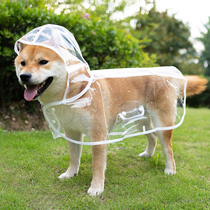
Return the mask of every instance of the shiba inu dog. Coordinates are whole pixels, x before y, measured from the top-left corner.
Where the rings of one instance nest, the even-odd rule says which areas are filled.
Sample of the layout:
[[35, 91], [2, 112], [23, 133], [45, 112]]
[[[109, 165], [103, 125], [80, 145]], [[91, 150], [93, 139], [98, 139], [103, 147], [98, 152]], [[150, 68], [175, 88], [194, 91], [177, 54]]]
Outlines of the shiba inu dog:
[[[176, 112], [174, 105], [174, 101], [179, 97], [172, 86], [175, 85], [181, 91], [184, 87], [184, 81], [173, 78], [167, 78], [171, 84], [167, 89], [163, 89], [161, 84], [162, 80], [155, 75], [151, 76], [120, 78], [109, 78], [97, 79], [97, 74], [91, 85], [91, 88], [79, 99], [88, 98], [92, 102], [87, 106], [78, 108], [77, 110], [66, 107], [62, 107], [65, 111], [66, 115], [61, 117], [65, 120], [70, 118], [71, 120], [64, 124], [65, 135], [78, 141], [82, 141], [84, 133], [92, 142], [106, 140], [107, 136], [107, 131], [111, 130], [113, 126], [120, 107], [127, 101], [133, 101], [140, 100], [145, 107], [147, 112], [155, 113], [151, 119], [151, 123], [160, 126], [169, 126], [173, 125]], [[82, 76], [90, 77], [89, 76], [86, 68], [80, 68], [73, 72], [68, 77], [63, 60], [57, 53], [52, 50], [42, 46], [20, 44], [19, 54], [15, 60], [16, 73], [19, 80], [20, 84], [25, 86], [24, 98], [28, 101], [35, 100], [39, 100], [43, 105], [62, 100], [67, 84], [70, 84], [70, 90], [67, 94], [68, 97], [73, 97], [83, 90], [87, 83], [87, 80], [76, 80]], [[161, 130], [156, 132], [146, 134], [148, 141], [148, 145], [145, 151], [138, 156], [144, 157], [151, 157], [154, 153], [158, 137], [162, 145], [166, 160], [165, 174], [176, 174], [176, 168], [172, 148], [172, 136], [173, 130]], [[92, 156], [93, 178], [88, 193], [93, 196], [100, 194], [104, 191], [105, 171], [106, 167], [107, 151], [106, 145], [92, 145]], [[67, 141], [69, 149], [70, 165], [66, 172], [59, 176], [60, 179], [67, 179], [76, 176], [79, 170], [82, 145], [72, 143]], [[186, 76], [187, 82], [186, 92], [187, 96], [201, 93], [205, 88], [207, 81], [197, 76]], [[72, 66], [79, 62], [69, 61]], [[155, 89], [155, 95], [150, 91]], [[132, 95], [129, 91], [132, 90]]]

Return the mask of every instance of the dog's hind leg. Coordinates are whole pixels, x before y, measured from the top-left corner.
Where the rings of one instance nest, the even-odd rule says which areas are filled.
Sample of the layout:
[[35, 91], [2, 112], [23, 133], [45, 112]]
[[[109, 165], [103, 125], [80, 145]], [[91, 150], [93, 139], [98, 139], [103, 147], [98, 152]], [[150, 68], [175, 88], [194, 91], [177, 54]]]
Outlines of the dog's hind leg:
[[172, 138], [173, 130], [165, 130], [163, 131], [159, 131], [157, 132], [159, 140], [160, 140], [164, 153], [166, 160], [165, 170], [165, 174], [171, 175], [176, 174], [176, 168], [174, 159], [173, 155], [172, 144]]
[[146, 136], [148, 140], [148, 144], [146, 150], [142, 153], [138, 155], [141, 157], [150, 157], [154, 154], [157, 143], [157, 137], [156, 133], [152, 133], [144, 135]]
[[[151, 157], [154, 153], [156, 148], [157, 142], [157, 135], [154, 131], [153, 133], [145, 134], [146, 138], [147, 136], [148, 143], [145, 151], [144, 152], [139, 154], [140, 157]], [[153, 126], [150, 118], [149, 117], [148, 115], [146, 120], [141, 122], [141, 124], [139, 124], [139, 130], [141, 130], [142, 125], [144, 125], [147, 131], [153, 129]]]
[[[172, 140], [173, 130], [158, 130], [157, 133], [159, 139], [162, 146], [166, 161], [165, 168], [165, 174], [172, 175], [172, 174], [176, 174], [176, 168], [174, 159], [173, 155], [172, 144]], [[174, 124], [174, 109], [169, 109], [169, 111], [164, 113], [163, 111], [157, 111], [156, 114], [153, 119], [153, 123], [155, 126], [156, 127], [166, 127], [173, 126]]]
[[[81, 154], [82, 150], [82, 145], [72, 143], [68, 141], [67, 141], [69, 152], [70, 161], [70, 165], [66, 172], [60, 175], [59, 178], [59, 179], [64, 180], [62, 179], [67, 179], [76, 176], [78, 174], [80, 163]], [[83, 134], [74, 132], [68, 132], [70, 133], [66, 133], [67, 137], [71, 138], [72, 139], [80, 141], [83, 141]]]

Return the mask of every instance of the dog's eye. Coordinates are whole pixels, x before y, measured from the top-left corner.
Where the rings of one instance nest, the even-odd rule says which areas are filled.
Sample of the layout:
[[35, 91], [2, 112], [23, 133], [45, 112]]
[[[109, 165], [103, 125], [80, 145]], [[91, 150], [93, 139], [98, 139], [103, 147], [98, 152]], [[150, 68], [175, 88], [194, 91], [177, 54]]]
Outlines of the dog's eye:
[[25, 66], [26, 65], [25, 61], [22, 61], [21, 64], [23, 66]]
[[48, 63], [48, 61], [46, 60], [43, 60], [39, 61], [40, 66], [41, 65], [44, 65]]

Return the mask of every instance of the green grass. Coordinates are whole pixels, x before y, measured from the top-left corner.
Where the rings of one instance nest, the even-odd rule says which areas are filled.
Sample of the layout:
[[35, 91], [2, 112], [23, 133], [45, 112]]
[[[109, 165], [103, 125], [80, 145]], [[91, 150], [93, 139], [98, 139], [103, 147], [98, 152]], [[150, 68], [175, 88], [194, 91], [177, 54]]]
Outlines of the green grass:
[[67, 146], [65, 140], [61, 139], [53, 140], [50, 132], [16, 132], [6, 133], [0, 130], [0, 209], [197, 209], [210, 209], [210, 109], [188, 109], [186, 118], [183, 125], [174, 131], [173, 142], [174, 153], [177, 169], [177, 174], [172, 176], [168, 176], [164, 174], [165, 159], [159, 141], [153, 158], [141, 158], [137, 155], [144, 151], [147, 143], [145, 137], [130, 138], [118, 143], [112, 144], [108, 146], [108, 165], [106, 173], [105, 190], [100, 196], [94, 197], [89, 197], [86, 193], [90, 185], [92, 175], [91, 150], [91, 146], [83, 146], [83, 151], [79, 175], [70, 180], [60, 181], [57, 177], [67, 169], [69, 162]]

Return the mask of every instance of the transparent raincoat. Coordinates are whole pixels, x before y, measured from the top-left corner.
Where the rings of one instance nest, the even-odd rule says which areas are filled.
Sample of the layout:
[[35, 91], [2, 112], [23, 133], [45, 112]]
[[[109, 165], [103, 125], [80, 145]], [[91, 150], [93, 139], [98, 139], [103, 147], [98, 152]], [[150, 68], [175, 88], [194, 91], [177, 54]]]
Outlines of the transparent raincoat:
[[[50, 49], [55, 52], [63, 59], [68, 76], [65, 92], [61, 101], [53, 102], [43, 106], [43, 112], [46, 120], [52, 133], [54, 138], [61, 137], [76, 144], [93, 145], [106, 144], [123, 140], [125, 138], [151, 133], [160, 130], [170, 130], [176, 128], [182, 124], [185, 115], [186, 95], [186, 87], [187, 81], [180, 71], [174, 67], [133, 68], [120, 69], [98, 70], [91, 71], [87, 63], [84, 59], [77, 43], [73, 35], [65, 28], [61, 26], [49, 24], [34, 29], [18, 40], [15, 44], [15, 50], [18, 55], [19, 51], [19, 43], [42, 46]], [[80, 112], [80, 110], [91, 106], [95, 103], [92, 97], [96, 94], [100, 94], [103, 99], [103, 91], [95, 93], [94, 84], [102, 82], [107, 79], [117, 79], [136, 78], [149, 77], [158, 77], [159, 84], [161, 82], [163, 93], [166, 88], [172, 87], [176, 95], [173, 99], [173, 105], [177, 111], [174, 118], [174, 124], [170, 126], [164, 127], [155, 126], [151, 121], [154, 113], [148, 112], [147, 105], [140, 100], [133, 100], [132, 98], [119, 106], [117, 115], [116, 113], [111, 126], [107, 127], [107, 139], [95, 142], [89, 142], [88, 137], [82, 142], [68, 138], [65, 134], [66, 125], [72, 124], [72, 118], [66, 111], [70, 109], [74, 112]], [[69, 94], [72, 90], [73, 85], [77, 84], [83, 82], [83, 87], [80, 92], [74, 95]], [[184, 81], [184, 88], [180, 93], [177, 86], [171, 82], [171, 78]], [[127, 93], [132, 95], [133, 88], [123, 87]], [[84, 74], [76, 75], [76, 72], [81, 68], [86, 70]], [[154, 86], [148, 90], [148, 95], [155, 92], [156, 87]], [[84, 126], [82, 120], [79, 122], [74, 122], [88, 129], [88, 125]], [[106, 113], [101, 113], [96, 117], [100, 118], [106, 116]], [[109, 106], [104, 98], [103, 106]], [[71, 65], [72, 60], [77, 62], [73, 65]], [[84, 134], [88, 136], [88, 131], [84, 131]], [[83, 96], [89, 91], [88, 97]], [[118, 94], [113, 88], [113, 94]], [[178, 97], [180, 101], [176, 101]], [[74, 75], [73, 79], [70, 78]]]

